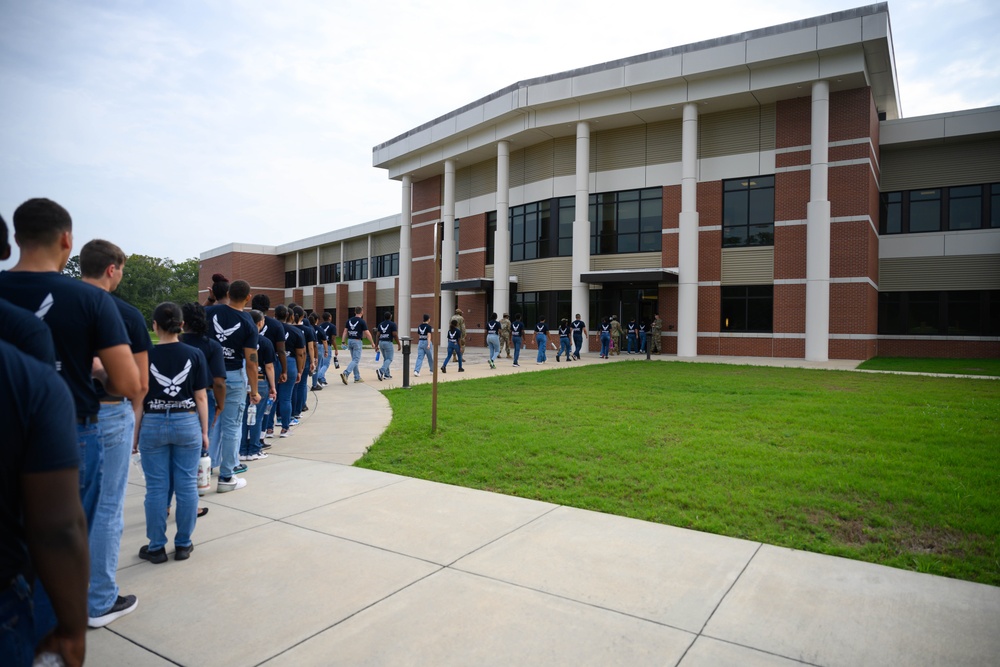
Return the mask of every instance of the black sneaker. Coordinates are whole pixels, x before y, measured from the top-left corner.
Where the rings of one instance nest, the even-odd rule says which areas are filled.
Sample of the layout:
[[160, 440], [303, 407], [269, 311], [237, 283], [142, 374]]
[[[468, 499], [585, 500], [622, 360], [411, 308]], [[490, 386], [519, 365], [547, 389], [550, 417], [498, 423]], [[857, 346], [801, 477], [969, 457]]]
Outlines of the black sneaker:
[[106, 613], [96, 617], [90, 617], [88, 620], [88, 627], [93, 628], [99, 628], [107, 625], [117, 619], [134, 611], [137, 606], [137, 597], [133, 595], [123, 596], [119, 595], [116, 601]]
[[381, 370], [382, 369], [376, 369], [376, 374], [379, 381], [383, 381], [383, 374]]
[[138, 554], [140, 558], [155, 564], [160, 564], [166, 562], [168, 558], [164, 547], [154, 551], [149, 550], [148, 545], [144, 545], [140, 549]]
[[193, 550], [193, 544], [188, 546], [177, 546], [175, 549], [175, 560], [178, 561], [185, 560], [189, 558], [190, 554]]
[[244, 464], [240, 464], [233, 468], [233, 474], [240, 474], [244, 473], [248, 470], [248, 466]]
[[443, 366], [441, 368], [442, 373], [447, 373], [446, 368], [447, 367]]

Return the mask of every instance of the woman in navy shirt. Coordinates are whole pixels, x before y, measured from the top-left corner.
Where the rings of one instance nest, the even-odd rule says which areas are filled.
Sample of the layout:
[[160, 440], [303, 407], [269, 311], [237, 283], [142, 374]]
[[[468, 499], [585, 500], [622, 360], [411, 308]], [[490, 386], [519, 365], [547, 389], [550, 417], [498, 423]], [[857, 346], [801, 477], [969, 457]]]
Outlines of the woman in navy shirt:
[[196, 478], [199, 458], [208, 452], [208, 410], [206, 390], [211, 384], [206, 358], [200, 350], [179, 341], [183, 323], [181, 307], [168, 302], [158, 305], [153, 314], [153, 328], [160, 341], [149, 353], [149, 390], [144, 400], [138, 447], [146, 480], [145, 513], [148, 544], [140, 549], [139, 557], [154, 563], [166, 562], [166, 527], [170, 488], [174, 489], [177, 499], [175, 547], [175, 560], [186, 560], [193, 549], [192, 536], [195, 525], [198, 499]]

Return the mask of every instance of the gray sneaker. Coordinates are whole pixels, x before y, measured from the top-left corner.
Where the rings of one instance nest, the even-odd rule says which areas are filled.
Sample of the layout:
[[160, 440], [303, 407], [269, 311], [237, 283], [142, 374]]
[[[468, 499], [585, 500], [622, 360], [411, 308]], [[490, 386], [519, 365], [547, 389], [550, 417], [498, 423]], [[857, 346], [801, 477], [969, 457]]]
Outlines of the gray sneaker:
[[134, 595], [123, 596], [119, 595], [116, 601], [106, 613], [96, 617], [89, 617], [88, 622], [88, 627], [93, 628], [98, 628], [106, 626], [115, 620], [134, 611], [137, 607], [137, 597]]

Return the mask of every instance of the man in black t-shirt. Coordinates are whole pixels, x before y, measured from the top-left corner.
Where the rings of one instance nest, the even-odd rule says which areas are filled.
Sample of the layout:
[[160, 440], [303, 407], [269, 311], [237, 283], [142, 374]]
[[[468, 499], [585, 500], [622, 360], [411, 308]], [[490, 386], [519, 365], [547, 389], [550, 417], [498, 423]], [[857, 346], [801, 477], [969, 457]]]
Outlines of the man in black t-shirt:
[[[99, 357], [106, 390], [121, 396], [138, 397], [141, 391], [140, 379], [129, 345], [129, 339], [118, 310], [110, 296], [100, 289], [61, 274], [72, 251], [72, 219], [64, 208], [49, 199], [32, 199], [19, 206], [13, 217], [15, 238], [21, 250], [19, 261], [11, 270], [0, 273], [0, 295], [16, 305], [31, 311], [49, 327], [56, 352], [58, 372], [66, 383], [74, 400], [77, 437], [81, 461], [79, 469], [81, 499], [89, 527], [93, 526], [101, 489], [103, 469], [103, 447], [99, 438], [99, 398], [92, 379], [94, 357]], [[45, 634], [55, 623], [55, 617], [41, 587], [36, 587], [36, 630]], [[69, 415], [51, 412], [50, 419], [70, 419]]]
[[342, 382], [346, 385], [348, 376], [353, 372], [355, 383], [363, 382], [359, 369], [363, 340], [367, 339], [374, 347], [374, 343], [366, 322], [362, 319], [363, 313], [363, 307], [355, 307], [353, 316], [346, 322], [341, 338], [346, 341], [351, 355], [351, 361], [341, 375]]
[[394, 356], [394, 345], [399, 348], [397, 324], [391, 320], [392, 314], [387, 311], [384, 315], [383, 321], [377, 325], [378, 343], [379, 349], [383, 357], [383, 365], [375, 371], [380, 381], [384, 379], [391, 379], [390, 366]]
[[[252, 297], [251, 304], [252, 308], [261, 312], [264, 316], [264, 324], [259, 334], [269, 339], [274, 349], [276, 360], [274, 370], [276, 385], [283, 384], [287, 379], [287, 357], [286, 353], [284, 325], [277, 319], [268, 315], [271, 303], [269, 297], [265, 294], [257, 294]], [[273, 409], [264, 418], [262, 429], [266, 437], [273, 437], [274, 422], [277, 411]]]
[[228, 304], [208, 307], [206, 311], [210, 335], [214, 335], [223, 348], [227, 379], [227, 398], [221, 417], [221, 434], [217, 445], [213, 443], [212, 461], [219, 466], [218, 493], [227, 492], [245, 487], [246, 480], [235, 475], [234, 470], [239, 465], [238, 456], [246, 403], [243, 397], [249, 389], [252, 403], [256, 405], [261, 399], [256, 383], [248, 386], [248, 377], [256, 378], [258, 373], [257, 350], [258, 329], [244, 309], [250, 297], [250, 286], [245, 280], [236, 280], [230, 284]]
[[[322, 321], [319, 325], [327, 340], [328, 349], [322, 364], [317, 373], [319, 383], [322, 387], [327, 385], [326, 374], [328, 368], [338, 356], [336, 341], [336, 327], [330, 312], [324, 312], [322, 316]], [[339, 360], [337, 364], [339, 367]]]
[[[136, 424], [141, 421], [142, 408], [141, 399], [131, 403], [130, 398], [110, 395], [99, 385], [100, 408], [99, 413], [100, 437], [104, 450], [104, 470], [101, 486], [101, 496], [90, 532], [91, 574], [88, 602], [91, 627], [102, 627], [135, 609], [138, 601], [134, 595], [121, 596], [115, 580], [119, 557], [119, 548], [124, 525], [124, 501], [127, 484], [130, 455], [137, 438]], [[81, 276], [84, 282], [110, 293], [117, 288], [123, 277], [126, 258], [124, 253], [117, 245], [97, 238], [84, 245], [80, 253]], [[148, 353], [152, 346], [145, 319], [136, 308], [113, 296], [129, 337], [132, 355], [140, 375], [141, 395], [147, 394], [149, 373]]]
[[[34, 315], [32, 311], [16, 306], [0, 298], [0, 339], [8, 341], [18, 349], [55, 368], [56, 358], [51, 336], [48, 327]], [[0, 261], [7, 261], [11, 254], [8, 236], [8, 228], [2, 216], [0, 216]]]

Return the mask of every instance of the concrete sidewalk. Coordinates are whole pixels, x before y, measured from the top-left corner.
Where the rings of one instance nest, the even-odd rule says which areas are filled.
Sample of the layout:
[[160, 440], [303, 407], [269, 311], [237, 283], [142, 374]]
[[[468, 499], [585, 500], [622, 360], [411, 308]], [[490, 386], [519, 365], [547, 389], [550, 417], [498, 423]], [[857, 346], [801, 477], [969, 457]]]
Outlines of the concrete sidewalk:
[[[131, 472], [118, 581], [123, 593], [139, 596], [137, 611], [88, 636], [88, 665], [564, 665], [851, 665], [1000, 665], [1000, 588], [981, 585], [350, 467], [391, 420], [388, 401], [377, 391], [401, 384], [402, 360], [398, 353], [393, 369], [396, 380], [377, 382], [372, 353], [365, 351], [365, 384], [342, 385], [331, 368], [327, 389], [310, 394], [310, 409], [289, 439], [274, 439], [269, 459], [250, 463], [245, 490], [202, 497], [210, 513], [199, 521], [191, 560], [153, 565], [137, 559], [138, 548], [145, 543], [142, 476]], [[483, 350], [470, 350], [465, 374], [452, 363], [442, 381], [561, 368], [550, 351], [548, 364], [535, 366], [533, 349], [523, 352], [519, 370], [501, 359], [495, 372], [487, 367]], [[600, 360], [591, 355], [579, 364], [639, 361], [637, 355]], [[856, 362], [834, 362], [820, 367], [853, 368]], [[783, 365], [810, 365], [797, 360], [770, 360]], [[430, 382], [429, 367], [414, 383]]]

